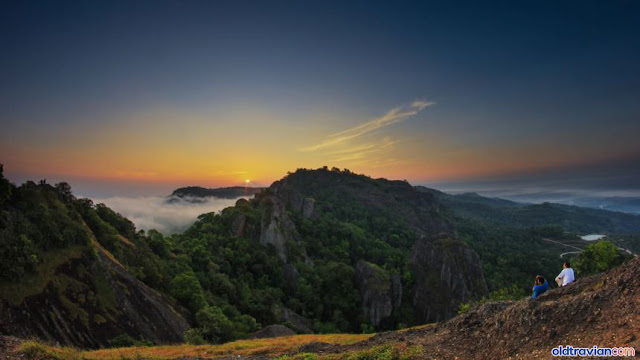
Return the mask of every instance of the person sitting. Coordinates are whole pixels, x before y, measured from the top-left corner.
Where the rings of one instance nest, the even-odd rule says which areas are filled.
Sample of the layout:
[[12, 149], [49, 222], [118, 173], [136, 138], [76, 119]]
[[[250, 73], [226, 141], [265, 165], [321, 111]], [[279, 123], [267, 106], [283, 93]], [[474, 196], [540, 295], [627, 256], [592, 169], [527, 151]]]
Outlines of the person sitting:
[[542, 276], [541, 275], [537, 275], [534, 283], [533, 292], [533, 298], [537, 298], [540, 295], [548, 290], [548, 283], [546, 279]]
[[560, 286], [565, 286], [573, 282], [574, 282], [575, 278], [574, 272], [572, 268], [571, 267], [569, 262], [565, 262], [563, 265], [563, 269], [561, 272], [555, 279], [559, 287]]

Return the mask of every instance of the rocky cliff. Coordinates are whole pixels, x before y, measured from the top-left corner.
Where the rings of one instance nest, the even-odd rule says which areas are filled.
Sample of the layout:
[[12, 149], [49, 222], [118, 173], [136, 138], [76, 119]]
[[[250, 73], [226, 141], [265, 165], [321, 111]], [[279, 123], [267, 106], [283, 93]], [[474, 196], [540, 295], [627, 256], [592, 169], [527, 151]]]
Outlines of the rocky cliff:
[[42, 268], [43, 272], [22, 278], [22, 283], [0, 283], [1, 298], [0, 305], [0, 332], [26, 338], [36, 337], [63, 345], [91, 348], [108, 346], [110, 340], [126, 333], [136, 339], [158, 343], [173, 343], [182, 341], [182, 335], [189, 327], [187, 321], [174, 307], [171, 299], [150, 288], [127, 272], [109, 253], [95, 243], [92, 247], [77, 247], [50, 255], [60, 257], [60, 263], [56, 264], [51, 260], [49, 269]]
[[421, 238], [416, 241], [412, 252], [411, 265], [416, 277], [416, 284], [414, 289], [413, 304], [417, 311], [417, 315], [421, 322], [435, 322], [452, 317], [457, 313], [460, 303], [488, 295], [488, 291], [478, 256], [472, 249], [448, 235], [443, 235], [434, 239]]
[[270, 245], [274, 246], [280, 259], [285, 263], [287, 262], [287, 241], [298, 241], [299, 237], [294, 224], [291, 220], [286, 212], [284, 203], [276, 196], [267, 195], [261, 198], [260, 206], [264, 208], [261, 221], [260, 243], [264, 245]]
[[402, 300], [402, 284], [399, 276], [396, 272], [391, 274], [387, 271], [374, 264], [361, 260], [356, 265], [356, 283], [359, 289], [362, 301], [362, 306], [365, 316], [373, 326], [379, 326], [382, 320], [391, 316], [393, 311], [397, 309], [401, 304]]

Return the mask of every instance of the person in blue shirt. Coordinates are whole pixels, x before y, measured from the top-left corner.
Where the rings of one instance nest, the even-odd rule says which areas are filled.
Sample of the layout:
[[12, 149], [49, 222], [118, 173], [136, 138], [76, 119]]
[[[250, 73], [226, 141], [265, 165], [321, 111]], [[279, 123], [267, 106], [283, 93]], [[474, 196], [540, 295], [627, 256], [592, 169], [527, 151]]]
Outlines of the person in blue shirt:
[[548, 283], [546, 279], [542, 276], [541, 275], [537, 275], [534, 283], [533, 292], [533, 298], [537, 298], [540, 295], [548, 290]]

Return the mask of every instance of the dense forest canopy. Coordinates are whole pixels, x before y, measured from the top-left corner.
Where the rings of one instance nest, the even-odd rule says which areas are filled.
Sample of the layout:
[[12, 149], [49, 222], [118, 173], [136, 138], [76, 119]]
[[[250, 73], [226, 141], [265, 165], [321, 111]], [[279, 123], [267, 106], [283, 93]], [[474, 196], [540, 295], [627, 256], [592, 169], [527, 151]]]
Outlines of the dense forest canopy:
[[[190, 228], [181, 234], [165, 236], [154, 230], [138, 231], [132, 222], [102, 204], [74, 197], [69, 184], [25, 183], [16, 187], [3, 178], [0, 166], [0, 281], [3, 298], [9, 298], [6, 285], [43, 269], [56, 249], [78, 248], [89, 256], [95, 256], [95, 247], [103, 248], [130, 273], [154, 289], [171, 296], [188, 316], [194, 327], [188, 334], [193, 341], [221, 342], [243, 337], [268, 324], [283, 323], [301, 332], [359, 332], [402, 327], [419, 323], [416, 308], [412, 305], [416, 273], [411, 261], [416, 239], [445, 232], [471, 246], [479, 254], [491, 298], [515, 298], [527, 295], [533, 278], [537, 273], [552, 278], [560, 269], [559, 249], [543, 239], [576, 239], [564, 227], [554, 223], [525, 226], [519, 221], [509, 224], [505, 214], [522, 206], [503, 203], [493, 211], [501, 215], [495, 220], [465, 215], [454, 207], [440, 207], [435, 201], [443, 196], [418, 192], [406, 182], [371, 178], [336, 169], [298, 170], [248, 200], [243, 199], [219, 213], [202, 214]], [[386, 290], [396, 281], [404, 288], [388, 317], [375, 324], [363, 309], [363, 293], [371, 290], [358, 285], [363, 272]], [[589, 256], [605, 253], [619, 261], [610, 247], [586, 251]], [[605, 265], [595, 263], [584, 272], [596, 271]], [[277, 218], [277, 226], [269, 230], [269, 217]], [[263, 242], [270, 230], [276, 243]], [[439, 246], [450, 247], [453, 240], [442, 240]], [[466, 204], [466, 209], [477, 205], [477, 199]]]

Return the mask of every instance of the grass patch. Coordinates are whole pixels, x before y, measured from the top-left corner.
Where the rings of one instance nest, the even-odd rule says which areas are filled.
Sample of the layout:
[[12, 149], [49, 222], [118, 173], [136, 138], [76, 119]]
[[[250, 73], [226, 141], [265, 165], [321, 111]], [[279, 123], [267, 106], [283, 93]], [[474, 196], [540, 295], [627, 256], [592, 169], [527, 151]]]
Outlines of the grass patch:
[[[324, 335], [311, 334], [307, 335], [298, 335], [265, 339], [245, 340], [240, 340], [219, 345], [180, 345], [107, 349], [83, 352], [84, 359], [113, 359], [141, 357], [147, 359], [173, 359], [186, 356], [195, 357], [199, 356], [207, 358], [213, 358], [231, 355], [260, 355], [276, 357], [296, 351], [300, 346], [312, 342], [322, 342], [339, 345], [350, 345], [370, 338], [374, 334], [328, 334]], [[316, 359], [312, 357], [308, 358], [301, 357], [298, 359]]]
[[20, 357], [27, 359], [38, 360], [42, 359], [53, 360], [79, 360], [83, 359], [81, 351], [72, 348], [64, 347], [56, 347], [48, 345], [40, 341], [34, 340], [29, 340], [24, 342], [18, 347], [17, 351]]
[[[374, 334], [333, 334], [319, 335], [296, 335], [266, 339], [242, 340], [219, 345], [176, 345], [166, 346], [114, 348], [89, 351], [81, 351], [71, 348], [51, 346], [39, 341], [25, 341], [18, 347], [18, 355], [23, 358], [41, 360], [47, 359], [58, 360], [141, 359], [151, 359], [156, 360], [192, 357], [216, 358], [230, 356], [250, 356], [260, 355], [281, 360], [411, 360], [424, 358], [424, 349], [422, 345], [416, 345], [408, 346], [403, 343], [386, 344], [366, 349], [333, 354], [302, 353], [291, 355], [286, 354], [295, 352], [300, 346], [312, 342], [322, 342], [337, 345], [350, 345], [370, 338]], [[428, 324], [404, 330], [415, 330], [434, 325]]]

